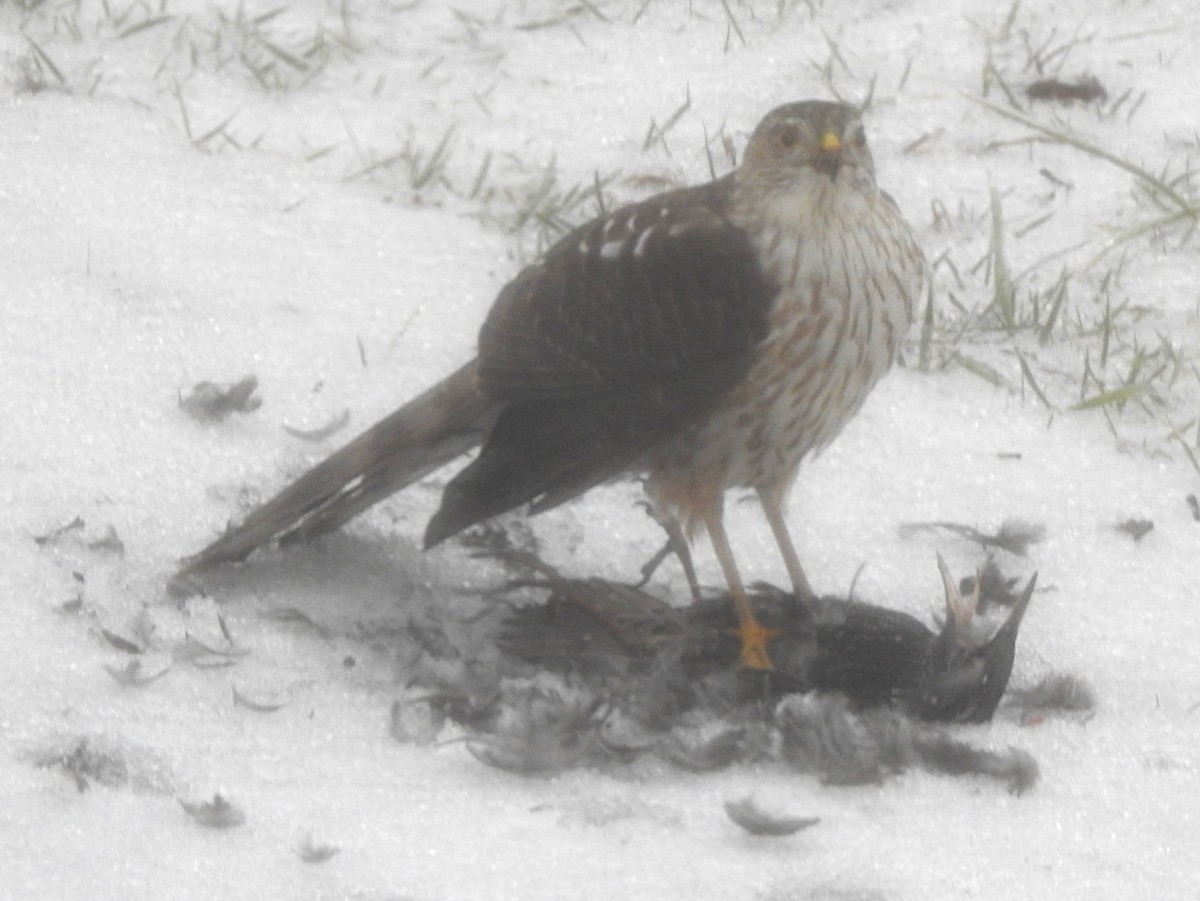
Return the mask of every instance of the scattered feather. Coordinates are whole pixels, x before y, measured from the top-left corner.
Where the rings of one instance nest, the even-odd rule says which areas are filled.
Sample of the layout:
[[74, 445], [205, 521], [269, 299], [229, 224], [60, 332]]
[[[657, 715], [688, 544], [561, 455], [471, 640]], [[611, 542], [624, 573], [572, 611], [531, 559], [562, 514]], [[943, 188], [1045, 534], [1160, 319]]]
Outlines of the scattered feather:
[[215, 793], [211, 801], [191, 803], [180, 798], [180, 803], [184, 811], [199, 824], [209, 828], [218, 829], [226, 829], [242, 825], [246, 819], [244, 812], [238, 807], [229, 801], [219, 793]]
[[232, 686], [232, 696], [234, 704], [256, 712], [267, 713], [278, 711], [290, 703], [290, 699], [276, 694], [255, 696], [244, 694], [236, 686]]
[[180, 394], [178, 402], [181, 409], [193, 419], [203, 422], [222, 422], [234, 412], [248, 414], [261, 407], [262, 399], [254, 394], [258, 386], [257, 376], [249, 375], [239, 381], [225, 385], [207, 381], [198, 382], [187, 395]]
[[300, 429], [284, 424], [283, 428], [289, 435], [305, 441], [318, 442], [326, 439], [344, 428], [350, 421], [350, 413], [348, 408], [343, 410], [340, 414], [325, 425], [311, 430]]
[[236, 647], [218, 648], [207, 644], [187, 633], [182, 641], [172, 649], [172, 658], [179, 662], [186, 662], [198, 667], [209, 668], [231, 665], [251, 653], [248, 649]]
[[693, 772], [708, 772], [726, 768], [741, 759], [743, 745], [747, 732], [746, 728], [738, 726], [724, 726], [712, 735], [695, 740], [678, 729], [673, 731], [655, 746], [656, 754], [681, 768]]
[[88, 542], [87, 546], [90, 550], [110, 553], [123, 557], [125, 550], [125, 546], [113, 525], [109, 524], [105, 532], [101, 537]]
[[166, 762], [154, 751], [119, 738], [100, 734], [72, 737], [54, 742], [27, 755], [39, 769], [55, 770], [72, 780], [79, 791], [85, 791], [95, 784], [115, 789], [128, 789], [136, 792], [167, 793], [173, 791], [175, 778]]
[[171, 670], [171, 665], [168, 661], [158, 669], [151, 671], [145, 671], [143, 667], [143, 660], [139, 658], [130, 661], [123, 667], [104, 665], [105, 670], [120, 684], [133, 687], [141, 687], [151, 684], [166, 675]]
[[178, 601], [183, 601], [195, 597], [203, 597], [206, 593], [201, 579], [192, 574], [176, 573], [167, 581], [165, 588], [168, 596]]
[[136, 636], [137, 643], [143, 648], [150, 648], [153, 644], [158, 628], [153, 616], [148, 607], [143, 605], [135, 616], [130, 621], [131, 632]]
[[405, 702], [398, 700], [393, 702], [390, 713], [389, 732], [398, 743], [425, 746], [433, 744], [445, 722], [445, 714], [425, 699]]
[[1114, 529], [1118, 532], [1127, 534], [1132, 538], [1135, 543], [1140, 541], [1146, 535], [1154, 529], [1154, 523], [1150, 520], [1134, 518], [1129, 518], [1114, 525]]
[[316, 620], [306, 612], [294, 607], [279, 607], [270, 609], [262, 614], [263, 618], [279, 622], [299, 624], [312, 629], [324, 638], [332, 638], [333, 632], [328, 627]]
[[419, 617], [415, 614], [411, 614], [406, 624], [406, 631], [422, 650], [436, 660], [448, 660], [460, 658], [461, 654], [448, 637], [440, 624], [429, 616]]
[[930, 771], [953, 775], [972, 775], [989, 777], [1004, 783], [1011, 794], [1023, 795], [1035, 786], [1040, 777], [1040, 769], [1035, 759], [1026, 751], [1012, 747], [1000, 752], [979, 749], [953, 738], [942, 730], [925, 730], [915, 734], [912, 749], [919, 763]]
[[80, 612], [83, 606], [83, 597], [82, 593], [77, 593], [74, 597], [70, 598], [58, 605], [58, 610], [64, 614], [76, 614]]
[[1031, 545], [1039, 543], [1046, 538], [1046, 527], [1042, 524], [1025, 522], [1017, 520], [1005, 520], [995, 534], [987, 534], [973, 527], [957, 523], [944, 521], [909, 523], [902, 524], [898, 530], [900, 537], [907, 538], [920, 531], [947, 531], [988, 548], [995, 548], [1006, 551], [1018, 556], [1026, 556]]
[[143, 647], [132, 639], [123, 636], [106, 628], [101, 628], [101, 634], [109, 644], [115, 648], [126, 653], [136, 655], [142, 653]]
[[1024, 750], [1010, 748], [1000, 753], [979, 749], [952, 737], [946, 730], [916, 722], [891, 709], [881, 708], [857, 712], [850, 709], [844, 697], [809, 695], [787, 697], [777, 708], [776, 714], [782, 735], [784, 757], [801, 771], [818, 773], [826, 784], [856, 785], [882, 781], [884, 775], [918, 767], [939, 774], [981, 776], [1001, 781], [1013, 794], [1024, 794], [1038, 782], [1039, 770], [1036, 760]]
[[1039, 721], [1051, 712], [1091, 714], [1098, 707], [1094, 691], [1087, 681], [1078, 676], [1062, 673], [1050, 673], [1031, 688], [1014, 688], [1009, 691], [1009, 700], [1012, 705], [1022, 711], [1025, 723]]
[[303, 862], [311, 864], [318, 864], [326, 862], [340, 852], [340, 848], [333, 845], [315, 843], [310, 832], [304, 836], [295, 848], [295, 852]]
[[82, 530], [85, 525], [85, 521], [78, 515], [67, 524], [42, 535], [35, 536], [33, 540], [39, 546], [51, 545], [57, 542], [63, 535], [76, 530]]
[[563, 692], [537, 684], [510, 686], [500, 717], [487, 733], [479, 733], [467, 739], [467, 747], [471, 754], [488, 765], [522, 775], [544, 775], [560, 772], [604, 750], [598, 735], [603, 701], [585, 692]]
[[228, 625], [226, 620], [222, 614], [218, 613], [216, 617], [222, 635], [231, 647], [237, 644]]
[[239, 662], [237, 657], [233, 657], [226, 655], [206, 655], [192, 658], [189, 662], [194, 667], [201, 669], [209, 669], [213, 670], [231, 667], [235, 665]]
[[739, 801], [725, 801], [724, 809], [731, 820], [752, 835], [767, 837], [781, 837], [791, 835], [820, 823], [819, 817], [800, 817], [770, 814], [762, 810], [751, 796]]

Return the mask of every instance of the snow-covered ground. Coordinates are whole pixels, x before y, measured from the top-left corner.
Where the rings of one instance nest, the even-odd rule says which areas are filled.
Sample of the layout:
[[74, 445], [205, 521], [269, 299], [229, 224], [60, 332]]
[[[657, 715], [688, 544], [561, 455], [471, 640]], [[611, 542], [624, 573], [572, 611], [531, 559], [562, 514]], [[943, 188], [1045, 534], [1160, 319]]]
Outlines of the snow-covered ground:
[[[997, 106], [1041, 75], [1098, 77], [1108, 104], [1035, 105], [1025, 114], [1158, 175], [1180, 176], [1197, 150], [1200, 24], [1187, 1], [1153, 3], [721, 2], [295, 3], [271, 17], [272, 4], [176, 0], [154, 5], [0, 4], [0, 599], [0, 898], [708, 899], [1194, 898], [1200, 866], [1200, 525], [1185, 498], [1200, 491], [1197, 455], [1200, 254], [1181, 228], [1155, 229], [1100, 255], [1121, 234], [1161, 215], [1126, 169], [1014, 123], [974, 102], [986, 83]], [[829, 787], [773, 764], [694, 775], [653, 763], [531, 780], [484, 767], [458, 743], [416, 747], [389, 736], [388, 711], [399, 694], [396, 634], [414, 612], [496, 583], [503, 575], [452, 546], [423, 556], [416, 546], [444, 474], [376, 508], [338, 536], [216, 574], [205, 597], [180, 602], [166, 591], [177, 560], [351, 435], [466, 360], [494, 292], [536, 251], [540, 228], [521, 217], [539, 196], [543, 214], [579, 220], [597, 207], [569, 200], [603, 180], [608, 203], [709, 176], [706, 136], [717, 169], [772, 105], [806, 97], [864, 98], [875, 85], [867, 124], [880, 175], [937, 263], [932, 371], [920, 372], [917, 340], [839, 440], [801, 473], [790, 517], [809, 575], [820, 590], [856, 595], [925, 616], [940, 600], [935, 551], [963, 574], [982, 559], [978, 547], [944, 532], [898, 533], [904, 522], [953, 521], [992, 531], [1009, 518], [1045, 524], [1048, 537], [1026, 557], [1000, 560], [1015, 575], [1039, 571], [1039, 588], [1021, 633], [1012, 684], [1028, 686], [1053, 669], [1086, 677], [1100, 701], [1094, 716], [1022, 725], [1012, 713], [957, 733], [987, 747], [1019, 746], [1039, 759], [1042, 781], [1022, 798], [991, 784], [908, 772], [879, 786]], [[530, 521], [546, 558], [566, 572], [629, 579], [660, 539], [623, 484]], [[1070, 289], [1048, 342], [978, 324], [994, 288], [985, 280], [993, 188], [1003, 204], [1004, 251], [1023, 311], [1065, 273]], [[145, 644], [145, 672], [168, 664], [186, 636], [221, 645], [219, 613], [246, 656], [214, 668], [178, 659], [160, 680], [128, 687], [109, 674], [130, 662], [104, 632]], [[212, 425], [185, 417], [177, 397], [201, 380], [231, 381], [257, 375], [263, 407]], [[750, 795], [772, 810], [822, 817], [820, 825], [787, 839], [752, 839], [726, 818], [721, 802]], [[755, 578], [787, 582], [762, 519], [751, 504], [732, 506], [730, 528], [742, 566]], [[207, 830], [180, 808], [220, 792], [246, 813], [245, 824]], [[56, 762], [72, 751], [125, 765], [81, 790]], [[1079, 399], [1145, 380], [1150, 388], [1126, 405], [1070, 410]], [[348, 409], [351, 427], [315, 445], [282, 429], [319, 427]], [[303, 862], [294, 850], [309, 838], [341, 849], [322, 864]], [[273, 714], [234, 704], [233, 693], [288, 701]], [[667, 564], [654, 589], [685, 597], [680, 571]], [[1113, 527], [1131, 517], [1154, 522], [1139, 542]], [[267, 618], [276, 609], [301, 610], [317, 624]], [[719, 584], [716, 562], [701, 548], [701, 578]], [[1085, 359], [1105, 384], [1081, 381]]]

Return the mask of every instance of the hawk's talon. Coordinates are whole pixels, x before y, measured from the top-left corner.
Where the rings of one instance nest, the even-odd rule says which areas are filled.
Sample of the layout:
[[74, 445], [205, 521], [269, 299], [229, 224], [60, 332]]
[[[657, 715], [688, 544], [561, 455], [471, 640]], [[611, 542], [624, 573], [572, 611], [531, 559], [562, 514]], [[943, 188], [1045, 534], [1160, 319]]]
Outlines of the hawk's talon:
[[775, 668], [769, 656], [768, 645], [779, 635], [781, 630], [763, 626], [756, 618], [752, 617], [741, 623], [735, 631], [741, 640], [741, 648], [739, 656], [739, 668], [748, 670], [771, 671]]

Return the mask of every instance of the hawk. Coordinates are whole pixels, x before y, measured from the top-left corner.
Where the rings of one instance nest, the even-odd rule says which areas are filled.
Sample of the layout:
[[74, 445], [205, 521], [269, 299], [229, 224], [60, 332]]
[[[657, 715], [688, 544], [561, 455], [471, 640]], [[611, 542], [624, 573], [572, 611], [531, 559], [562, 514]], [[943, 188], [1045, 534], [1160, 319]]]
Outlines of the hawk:
[[706, 184], [673, 190], [600, 216], [569, 233], [501, 289], [480, 330], [476, 358], [363, 433], [184, 563], [182, 572], [196, 572], [223, 561], [239, 560], [273, 539], [285, 545], [333, 530], [375, 503], [479, 446], [479, 452], [448, 484], [423, 539], [427, 548], [489, 517], [526, 505], [532, 513], [552, 508], [615, 476], [644, 474], [646, 494], [659, 517], [678, 541], [706, 530], [738, 611], [744, 667], [769, 670], [769, 632], [755, 618], [723, 524], [724, 494], [733, 487], [755, 490], [798, 597], [812, 594], [784, 519], [784, 500], [803, 459], [830, 443], [894, 361], [913, 316], [926, 265], [914, 235], [890, 197], [876, 186], [874, 166], [858, 112], [843, 104], [807, 100], [775, 108], [755, 128], [738, 169]]

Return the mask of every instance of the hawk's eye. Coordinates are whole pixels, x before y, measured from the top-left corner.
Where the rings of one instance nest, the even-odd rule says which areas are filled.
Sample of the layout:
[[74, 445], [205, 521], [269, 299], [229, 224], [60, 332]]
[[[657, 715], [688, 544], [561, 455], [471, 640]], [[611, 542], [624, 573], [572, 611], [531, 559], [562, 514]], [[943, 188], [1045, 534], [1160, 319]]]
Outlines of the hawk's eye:
[[785, 149], [789, 149], [795, 146], [799, 140], [799, 131], [793, 126], [785, 126], [779, 133], [778, 137], [779, 145]]

